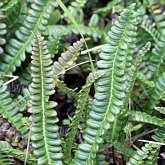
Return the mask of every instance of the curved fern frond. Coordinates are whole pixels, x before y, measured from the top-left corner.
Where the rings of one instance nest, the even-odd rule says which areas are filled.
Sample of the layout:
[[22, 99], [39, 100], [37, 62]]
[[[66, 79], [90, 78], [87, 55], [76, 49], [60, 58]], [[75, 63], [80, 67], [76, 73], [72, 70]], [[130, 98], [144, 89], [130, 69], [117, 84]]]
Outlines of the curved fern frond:
[[31, 44], [33, 40], [33, 34], [30, 32], [40, 30], [42, 31], [46, 28], [42, 25], [45, 25], [49, 16], [50, 13], [53, 6], [53, 1], [51, 0], [44, 0], [46, 1], [39, 0], [35, 0], [33, 4], [31, 5], [31, 9], [29, 9], [28, 15], [25, 20], [23, 24], [15, 34], [16, 34], [17, 39], [11, 39], [6, 47], [6, 52], [8, 53], [4, 55], [1, 62], [0, 63], [0, 70], [6, 73], [10, 73], [15, 71], [17, 66], [18, 67], [20, 66], [22, 61], [24, 61], [26, 57], [25, 52], [26, 51], [30, 52], [31, 50]]
[[129, 120], [139, 122], [147, 123], [155, 125], [162, 127], [164, 125], [164, 121], [161, 119], [154, 116], [148, 115], [147, 113], [143, 112], [139, 112], [133, 111], [135, 112], [131, 112], [131, 114], [129, 118]]
[[108, 164], [105, 159], [105, 154], [104, 156], [103, 149], [101, 148], [99, 148], [99, 150], [96, 156], [96, 162], [95, 160], [96, 164], [97, 165], [108, 165]]
[[[8, 142], [4, 141], [0, 141], [0, 153], [3, 153], [10, 156], [14, 158], [16, 158], [20, 160], [24, 161], [26, 156], [26, 152], [24, 152], [18, 149], [13, 149]], [[34, 156], [35, 155], [33, 155], [29, 153], [27, 159], [27, 163], [32, 164], [36, 164], [36, 160]]]
[[142, 148], [137, 150], [132, 156], [126, 164], [127, 165], [144, 165], [144, 160], [148, 155], [150, 151], [151, 151], [153, 147], [157, 147], [157, 145], [150, 144], [146, 144], [146, 145], [142, 147]]
[[1, 114], [4, 118], [8, 120], [8, 122], [12, 124], [12, 126], [16, 128], [17, 130], [21, 132], [22, 136], [26, 137], [27, 138], [28, 129], [27, 127], [23, 125], [22, 120], [21, 122], [22, 115], [23, 114], [19, 113], [19, 106], [18, 108], [10, 97], [10, 93], [7, 90], [7, 86], [2, 85], [5, 83], [1, 80], [0, 81], [0, 96], [1, 94], [0, 101], [0, 116]]
[[83, 25], [78, 25], [79, 29], [79, 30], [74, 26], [76, 25], [72, 25], [72, 24], [70, 25], [65, 25], [67, 26], [59, 25], [50, 25], [46, 26], [46, 28], [44, 34], [45, 35], [52, 35], [58, 33], [62, 33], [63, 31], [65, 35], [71, 34], [73, 33], [78, 35], [81, 31], [81, 34], [84, 36], [90, 36], [94, 38], [101, 38], [101, 37], [104, 33], [104, 32], [96, 27], [90, 27]]
[[61, 57], [59, 57], [58, 62], [54, 62], [53, 67], [54, 67], [53, 69], [54, 73], [54, 77], [58, 77], [60, 74], [64, 74], [65, 72], [65, 68], [66, 68], [72, 64], [77, 58], [77, 56], [81, 53], [79, 53], [85, 41], [84, 39], [79, 39], [81, 40], [76, 42], [72, 45], [74, 46], [70, 46], [67, 51], [61, 54]]
[[70, 126], [65, 145], [64, 156], [66, 162], [68, 163], [70, 161], [71, 155], [71, 150], [73, 145], [73, 141], [74, 139], [80, 123], [80, 121], [82, 117], [83, 112], [85, 108], [88, 98], [91, 85], [99, 78], [105, 74], [100, 71], [99, 71], [97, 72], [90, 73], [86, 80], [87, 81], [85, 85], [84, 85], [82, 89], [79, 93], [78, 102], [77, 101], [77, 106], [74, 117], [73, 118]]
[[46, 164], [48, 165], [57, 164], [61, 165], [62, 163], [61, 158], [62, 160], [61, 145], [61, 141], [59, 137], [58, 131], [58, 127], [56, 124], [58, 121], [57, 114], [55, 110], [53, 109], [56, 105], [56, 103], [52, 101], [49, 101], [49, 96], [53, 94], [54, 92], [52, 63], [51, 56], [48, 52], [44, 38], [39, 35], [35, 35], [35, 41], [32, 53], [31, 70], [32, 82], [29, 87], [30, 95], [29, 108], [29, 112], [32, 113], [31, 119], [32, 123], [31, 130], [32, 134], [31, 138], [32, 142], [32, 146], [34, 150], [33, 152], [35, 156], [36, 156], [38, 160], [37, 163], [40, 164]]
[[[103, 136], [105, 133], [105, 131], [111, 127], [111, 124], [116, 124], [116, 116], [121, 113], [121, 108], [123, 105], [123, 98], [125, 98], [125, 94], [124, 92], [126, 87], [125, 82], [126, 79], [124, 75], [125, 71], [125, 60], [126, 62], [125, 56], [127, 51], [128, 45], [133, 44], [137, 22], [134, 10], [135, 3], [131, 5], [131, 6], [124, 10], [118, 18], [111, 30], [108, 34], [107, 40], [108, 44], [104, 47], [100, 55], [101, 60], [97, 63], [98, 68], [106, 74], [99, 79], [98, 80], [96, 86], [96, 92], [95, 97], [93, 101], [93, 105], [92, 109], [89, 114], [90, 117], [87, 121], [87, 125], [84, 136], [84, 143], [80, 144], [76, 153], [76, 157], [75, 162], [82, 165], [87, 164], [93, 164], [94, 159], [98, 150], [98, 146], [103, 140]], [[112, 140], [114, 134], [112, 129]]]

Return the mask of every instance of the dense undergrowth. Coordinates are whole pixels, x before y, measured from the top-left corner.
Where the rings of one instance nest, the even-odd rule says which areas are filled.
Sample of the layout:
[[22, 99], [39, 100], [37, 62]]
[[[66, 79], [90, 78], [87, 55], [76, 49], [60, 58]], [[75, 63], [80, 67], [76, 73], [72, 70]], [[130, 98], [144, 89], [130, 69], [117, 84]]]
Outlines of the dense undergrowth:
[[102, 165], [106, 164], [117, 165], [154, 165], [163, 163], [165, 132], [165, 123], [164, 118], [165, 108], [165, 21], [164, 0], [111, 0], [75, 0], [71, 1], [67, 0], [0, 0], [0, 124], [0, 165], [16, 164], [43, 165], [59, 165], [63, 164], [72, 165]]

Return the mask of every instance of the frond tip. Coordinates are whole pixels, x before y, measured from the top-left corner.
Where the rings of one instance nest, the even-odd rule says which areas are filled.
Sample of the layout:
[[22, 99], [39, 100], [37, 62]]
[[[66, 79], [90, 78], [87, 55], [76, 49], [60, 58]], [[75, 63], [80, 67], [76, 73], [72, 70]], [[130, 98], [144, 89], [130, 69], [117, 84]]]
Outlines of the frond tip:
[[31, 116], [32, 126], [31, 131], [32, 129], [32, 134], [31, 138], [32, 142], [32, 145], [34, 149], [34, 155], [38, 158], [38, 162], [37, 164], [43, 165], [47, 164], [48, 165], [57, 164], [61, 165], [62, 163], [61, 158], [62, 160], [61, 145], [61, 141], [59, 137], [58, 131], [58, 127], [56, 124], [58, 120], [56, 116], [57, 115], [56, 111], [52, 109], [56, 106], [56, 103], [52, 101], [49, 101], [49, 96], [53, 94], [54, 92], [53, 74], [52, 67], [52, 63], [51, 56], [48, 52], [44, 38], [37, 34], [37, 36], [35, 33], [35, 42], [34, 44], [31, 58], [32, 58], [31, 66], [32, 78], [32, 82], [29, 88], [30, 92], [29, 110], [33, 115]]

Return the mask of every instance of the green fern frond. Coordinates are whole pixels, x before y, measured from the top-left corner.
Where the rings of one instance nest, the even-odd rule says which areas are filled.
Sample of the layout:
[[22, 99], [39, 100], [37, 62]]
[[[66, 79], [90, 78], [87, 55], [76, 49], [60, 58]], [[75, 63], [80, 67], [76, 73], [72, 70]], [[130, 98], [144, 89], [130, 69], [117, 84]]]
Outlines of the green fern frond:
[[165, 26], [164, 22], [165, 16], [159, 9], [160, 3], [160, 1], [154, 0], [145, 0], [146, 3], [148, 7], [152, 14], [153, 14], [156, 25], [160, 33], [161, 32], [163, 36], [165, 32]]
[[148, 33], [150, 34], [155, 42], [156, 44], [158, 42], [160, 38], [160, 34], [157, 30], [154, 25], [149, 19], [145, 19], [144, 22], [143, 20], [140, 26], [141, 27]]
[[60, 43], [60, 41], [63, 35], [63, 33], [59, 33], [55, 35], [49, 35], [48, 37], [47, 46], [52, 58], [56, 55], [55, 54], [59, 53], [58, 52], [58, 50]]
[[155, 125], [162, 127], [164, 125], [164, 121], [161, 119], [154, 116], [148, 115], [148, 114], [144, 112], [140, 112], [135, 111], [131, 112], [129, 119], [129, 120], [138, 122], [147, 123]]
[[132, 148], [128, 147], [122, 143], [120, 142], [117, 142], [113, 143], [113, 146], [124, 155], [128, 157], [130, 157], [134, 154], [134, 150]]
[[21, 122], [22, 115], [23, 114], [19, 113], [19, 107], [16, 106], [16, 105], [10, 97], [10, 93], [7, 90], [7, 86], [3, 85], [4, 83], [1, 79], [0, 82], [0, 96], [1, 94], [0, 101], [0, 115], [1, 115], [6, 119], [7, 119], [9, 123], [11, 123], [13, 127], [14, 127], [19, 131], [21, 132], [22, 136], [26, 137], [27, 138], [28, 129], [27, 127], [23, 125], [22, 120]]
[[[24, 161], [26, 156], [26, 152], [22, 151], [18, 149], [13, 149], [8, 142], [4, 141], [0, 141], [0, 153], [3, 153], [13, 158], [16, 158], [20, 160]], [[27, 159], [27, 163], [32, 164], [36, 164], [36, 160], [34, 156], [35, 155], [33, 155], [29, 153]]]
[[37, 164], [46, 164], [48, 165], [57, 164], [61, 165], [62, 163], [61, 158], [62, 160], [61, 145], [61, 141], [59, 137], [58, 131], [58, 127], [56, 124], [58, 121], [56, 110], [52, 109], [56, 106], [55, 102], [49, 100], [50, 95], [54, 94], [54, 88], [53, 75], [51, 55], [48, 52], [44, 38], [39, 35], [35, 35], [35, 41], [32, 53], [31, 70], [32, 82], [29, 87], [30, 95], [29, 108], [29, 112], [32, 113], [31, 120], [32, 124], [31, 129], [32, 134], [31, 138], [32, 142], [32, 146], [34, 150], [33, 152], [37, 159], [38, 159]]
[[77, 100], [78, 99], [78, 95], [75, 90], [68, 88], [64, 82], [59, 80], [60, 79], [56, 79], [55, 82], [56, 87], [57, 87], [63, 92], [68, 94], [73, 97]]
[[78, 25], [79, 29], [79, 30], [74, 26], [76, 25], [72, 25], [73, 24], [69, 25], [65, 25], [67, 26], [59, 25], [50, 25], [46, 26], [46, 28], [44, 34], [45, 35], [52, 35], [58, 33], [62, 33], [63, 31], [65, 35], [72, 34], [72, 33], [75, 34], [79, 35], [81, 31], [81, 34], [84, 36], [90, 36], [94, 38], [101, 38], [104, 33], [103, 31], [96, 27], [90, 27], [83, 25]]
[[155, 111], [156, 109], [159, 113], [164, 114], [165, 114], [165, 107], [155, 107]]
[[95, 71], [97, 72], [90, 73], [86, 80], [87, 81], [85, 85], [84, 85], [82, 89], [79, 93], [78, 102], [77, 101], [77, 106], [74, 117], [73, 118], [70, 127], [69, 125], [69, 130], [66, 141], [65, 145], [64, 156], [66, 162], [68, 163], [70, 160], [71, 154], [71, 150], [73, 145], [73, 141], [74, 139], [80, 123], [81, 117], [82, 119], [83, 112], [85, 108], [88, 98], [91, 85], [104, 74], [100, 71]]
[[150, 114], [154, 111], [152, 111], [157, 104], [159, 103], [161, 98], [163, 97], [165, 89], [165, 72], [164, 72], [157, 78], [159, 79], [155, 82], [155, 86], [150, 92], [149, 91], [150, 99], [146, 106], [145, 105], [146, 109], [149, 109], [148, 113]]
[[105, 154], [104, 156], [103, 149], [101, 148], [99, 148], [99, 152], [98, 150], [96, 157], [96, 162], [95, 160], [96, 164], [97, 165], [108, 165], [108, 164], [105, 159]]
[[26, 51], [30, 52], [31, 50], [31, 44], [33, 40], [33, 34], [30, 32], [39, 30], [43, 31], [45, 28], [43, 25], [47, 24], [47, 20], [52, 10], [53, 5], [53, 1], [51, 0], [44, 0], [46, 1], [39, 0], [35, 0], [33, 4], [31, 5], [31, 9], [29, 9], [28, 15], [23, 23], [23, 25], [15, 32], [17, 39], [11, 39], [6, 47], [6, 53], [8, 54], [4, 54], [0, 63], [0, 70], [6, 73], [10, 73], [15, 71], [17, 66], [18, 67], [20, 66], [22, 61], [24, 61], [26, 57], [25, 53]]
[[153, 147], [157, 147], [157, 145], [150, 144], [146, 144], [146, 145], [142, 147], [142, 148], [137, 150], [132, 156], [126, 164], [127, 165], [144, 165], [144, 160], [148, 155], [150, 151], [151, 151]]
[[161, 36], [160, 40], [158, 41], [160, 42], [157, 42], [154, 48], [150, 57], [150, 63], [149, 68], [151, 72], [152, 76], [154, 76], [154, 78], [157, 78], [159, 75], [161, 71], [162, 64], [164, 63], [165, 51], [165, 36]]
[[31, 64], [30, 64], [24, 69], [22, 69], [22, 71], [19, 77], [19, 82], [26, 87], [29, 87], [27, 86], [31, 83], [32, 79], [30, 69]]
[[53, 66], [55, 67], [53, 69], [54, 73], [54, 77], [58, 77], [60, 74], [64, 74], [65, 72], [65, 68], [66, 68], [72, 64], [77, 58], [77, 57], [80, 53], [80, 51], [85, 41], [84, 39], [79, 39], [81, 40], [76, 42], [72, 45], [74, 46], [70, 46], [67, 51], [61, 54], [61, 57], [59, 57], [58, 62], [54, 62]]
[[10, 0], [3, 8], [2, 10], [6, 16], [3, 21], [7, 24], [8, 28], [14, 25], [19, 17], [21, 11], [22, 5], [24, 2], [20, 0]]
[[140, 85], [142, 85], [148, 88], [154, 88], [155, 86], [155, 85], [154, 81], [151, 81], [146, 78], [146, 75], [142, 74], [144, 73], [138, 72], [137, 75], [137, 79], [140, 83]]
[[12, 157], [5, 154], [2, 154], [0, 151], [0, 164], [3, 165], [12, 165], [13, 163], [13, 158]]
[[123, 105], [123, 99], [126, 97], [124, 92], [126, 87], [125, 83], [124, 83], [126, 79], [124, 75], [125, 71], [125, 60], [126, 62], [125, 56], [127, 52], [128, 45], [133, 44], [137, 22], [134, 10], [135, 3], [131, 5], [131, 6], [124, 10], [118, 18], [111, 30], [108, 34], [107, 40], [108, 44], [104, 47], [100, 56], [101, 60], [97, 63], [98, 68], [106, 74], [99, 79], [98, 79], [95, 96], [92, 109], [89, 114], [90, 118], [87, 121], [87, 127], [85, 133], [83, 137], [85, 141], [79, 145], [78, 150], [76, 153], [76, 157], [75, 162], [82, 165], [87, 164], [93, 164], [94, 159], [98, 150], [98, 146], [103, 140], [103, 136], [106, 130], [110, 128], [112, 123], [114, 129], [110, 131], [112, 131], [112, 140], [114, 137], [114, 133], [116, 120], [117, 120], [116, 116], [118, 116], [121, 112], [121, 108]]
[[126, 78], [127, 82], [126, 81], [127, 88], [126, 90], [127, 96], [126, 96], [124, 105], [127, 106], [128, 104], [129, 99], [132, 92], [132, 91], [136, 78], [140, 78], [139, 77], [138, 73], [137, 73], [143, 60], [144, 56], [148, 50], [149, 50], [151, 46], [150, 42], [148, 42], [145, 46], [140, 49], [136, 55], [135, 59], [133, 61], [128, 73]]

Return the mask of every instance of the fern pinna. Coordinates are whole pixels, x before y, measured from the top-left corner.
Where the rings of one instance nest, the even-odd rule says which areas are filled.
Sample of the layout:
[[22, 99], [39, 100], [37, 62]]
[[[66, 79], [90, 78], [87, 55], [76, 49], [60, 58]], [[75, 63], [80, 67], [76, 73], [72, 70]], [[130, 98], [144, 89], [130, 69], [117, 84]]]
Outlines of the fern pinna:
[[[124, 75], [126, 64], [125, 66], [126, 61], [127, 49], [134, 41], [135, 32], [137, 20], [136, 19], [136, 13], [134, 12], [134, 8], [135, 4], [133, 4], [126, 9], [124, 9], [118, 19], [112, 27], [110, 32], [108, 33], [107, 44], [105, 48], [104, 46], [100, 55], [101, 60], [97, 64], [98, 68], [106, 73], [98, 80], [96, 84], [96, 92], [95, 97], [93, 101], [93, 105], [92, 109], [89, 114], [90, 117], [87, 121], [87, 126], [83, 137], [85, 141], [79, 145], [78, 150], [76, 153], [75, 165], [91, 164], [94, 164], [94, 160], [99, 147], [99, 144], [103, 142], [103, 135], [105, 134], [106, 130], [112, 127], [112, 124], [115, 124], [117, 119], [116, 116], [121, 113], [122, 108], [123, 104], [123, 100], [125, 96], [124, 90], [126, 89], [125, 81], [126, 79]], [[113, 135], [113, 130], [109, 130], [112, 131]]]
[[49, 96], [54, 93], [54, 88], [53, 75], [51, 55], [48, 52], [44, 38], [39, 35], [35, 35], [35, 41], [32, 53], [31, 71], [32, 81], [29, 88], [30, 92], [29, 110], [32, 114], [31, 119], [32, 124], [31, 128], [32, 136], [31, 136], [33, 151], [34, 155], [36, 156], [38, 160], [37, 164], [43, 165], [62, 164], [61, 140], [60, 140], [58, 132], [58, 126], [55, 124], [59, 121], [56, 116], [57, 114], [55, 110], [53, 109], [56, 105], [56, 103], [52, 101], [49, 101]]

